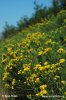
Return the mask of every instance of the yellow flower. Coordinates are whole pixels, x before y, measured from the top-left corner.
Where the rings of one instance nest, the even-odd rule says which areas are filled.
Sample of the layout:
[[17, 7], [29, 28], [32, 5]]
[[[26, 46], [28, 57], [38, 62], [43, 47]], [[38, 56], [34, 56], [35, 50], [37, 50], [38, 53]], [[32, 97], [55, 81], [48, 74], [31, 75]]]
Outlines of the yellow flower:
[[64, 60], [63, 58], [59, 60], [59, 63], [64, 63], [65, 62], [65, 58]]
[[47, 52], [52, 50], [52, 48], [49, 48], [49, 47], [45, 49], [44, 54], [47, 53]]
[[6, 59], [4, 59], [3, 58], [2, 63], [5, 63], [6, 61]]
[[46, 69], [50, 68], [50, 65], [46, 65], [45, 64], [44, 69]]
[[42, 90], [46, 88], [48, 86], [45, 84], [43, 85], [41, 85], [40, 88]]
[[23, 64], [23, 68], [30, 67], [30, 63], [28, 64]]
[[37, 82], [35, 83], [39, 82], [39, 78], [36, 78], [35, 82]]
[[10, 87], [13, 89], [14, 89], [14, 86]]
[[43, 54], [42, 53], [44, 52], [40, 51], [38, 53], [39, 56]]
[[46, 41], [45, 44], [53, 43], [52, 42], [52, 40], [50, 39]]
[[14, 85], [16, 80], [14, 78], [12, 81], [12, 85]]
[[40, 96], [40, 93], [36, 93], [36, 96]]
[[56, 64], [51, 64], [51, 69], [54, 69], [56, 66]]
[[40, 71], [44, 70], [44, 66], [43, 68], [42, 66], [38, 68]]
[[33, 68], [35, 69], [39, 69], [37, 68], [41, 67], [41, 64], [36, 64], [37, 65]]
[[41, 64], [36, 64], [37, 69], [39, 67], [41, 67]]
[[31, 70], [29, 69], [31, 68], [28, 67], [24, 68], [24, 72]]
[[46, 94], [47, 94], [47, 90], [41, 90], [40, 92], [35, 95], [38, 96], [42, 96]]
[[2, 79], [3, 80], [5, 80], [9, 74], [10, 73], [5, 72], [7, 73], [4, 73], [4, 75]]
[[65, 50], [63, 48], [59, 48], [57, 51], [59, 53], [63, 53], [61, 52], [65, 53]]
[[21, 74], [22, 72], [22, 70], [20, 70], [19, 69], [18, 74]]
[[36, 77], [37, 75], [36, 74], [32, 74], [31, 77], [32, 79]]
[[41, 90], [40, 93], [41, 96], [45, 95], [46, 93], [47, 95], [47, 90]]
[[13, 49], [10, 47], [6, 49], [8, 50], [7, 51], [9, 52]]
[[40, 92], [37, 93], [36, 96], [42, 96], [46, 94], [47, 94], [47, 90], [44, 89], [48, 86], [45, 84], [44, 84], [40, 86]]
[[23, 64], [24, 71], [23, 69], [22, 73], [29, 71], [30, 71], [30, 63], [28, 64]]
[[44, 65], [47, 65], [48, 64], [47, 60], [45, 63], [44, 61]]

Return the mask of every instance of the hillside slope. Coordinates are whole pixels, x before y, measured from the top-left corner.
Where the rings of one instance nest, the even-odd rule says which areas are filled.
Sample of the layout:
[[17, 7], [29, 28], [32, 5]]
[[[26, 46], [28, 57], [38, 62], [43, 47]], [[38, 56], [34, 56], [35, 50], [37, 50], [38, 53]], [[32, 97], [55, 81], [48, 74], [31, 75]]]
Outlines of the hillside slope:
[[47, 20], [46, 18], [42, 23], [38, 23], [32, 26], [28, 26], [30, 27], [26, 29], [14, 36], [10, 39], [6, 39], [6, 40], [1, 42], [0, 45], [0, 73], [1, 71], [0, 78], [1, 82], [2, 92], [7, 88], [8, 93], [11, 94], [16, 94], [24, 96], [24, 95], [31, 100], [35, 99], [33, 98], [38, 98], [38, 100], [40, 100], [41, 97], [45, 95], [48, 96], [58, 95], [62, 96], [66, 95], [66, 11], [64, 10], [60, 11], [57, 16]]

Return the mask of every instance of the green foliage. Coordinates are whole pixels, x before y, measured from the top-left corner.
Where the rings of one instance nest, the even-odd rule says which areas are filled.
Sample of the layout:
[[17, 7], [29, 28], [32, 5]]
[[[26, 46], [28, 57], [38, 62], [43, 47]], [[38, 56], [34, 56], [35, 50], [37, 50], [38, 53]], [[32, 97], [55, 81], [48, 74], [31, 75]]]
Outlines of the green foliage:
[[58, 14], [55, 21], [58, 26], [59, 26], [63, 25], [64, 21], [66, 18], [66, 10], [61, 10]]
[[60, 10], [60, 8], [58, 0], [53, 0], [52, 3], [52, 11], [55, 16], [57, 15], [57, 14]]
[[4, 29], [2, 33], [3, 34], [3, 38], [5, 38], [10, 37], [16, 34], [17, 30], [15, 26], [11, 25], [9, 25], [6, 21]]
[[20, 19], [17, 24], [17, 29], [20, 31], [28, 27], [29, 25], [29, 19], [26, 15], [25, 17]]
[[61, 9], [66, 9], [66, 0], [59, 0], [60, 5]]
[[[11, 38], [4, 41], [1, 41], [0, 46], [0, 68], [1, 76], [0, 76], [2, 91], [6, 93], [7, 91], [5, 90], [8, 90], [8, 93], [11, 94], [19, 94], [28, 98], [30, 99], [28, 100], [35, 100], [33, 99], [39, 100], [43, 99], [42, 96], [46, 96], [61, 95], [65, 97], [66, 93], [66, 33], [65, 35], [66, 29], [66, 10], [62, 10], [62, 11], [58, 13], [56, 17], [52, 16], [52, 18], [43, 20], [41, 22], [34, 25], [30, 26], [24, 30], [23, 30], [15, 36], [14, 36]], [[48, 98], [47, 100], [51, 100], [51, 97], [50, 99]], [[63, 99], [63, 97], [60, 98]], [[60, 25], [58, 24], [61, 23]], [[62, 19], [61, 17], [62, 15]], [[64, 21], [61, 21], [62, 20]]]

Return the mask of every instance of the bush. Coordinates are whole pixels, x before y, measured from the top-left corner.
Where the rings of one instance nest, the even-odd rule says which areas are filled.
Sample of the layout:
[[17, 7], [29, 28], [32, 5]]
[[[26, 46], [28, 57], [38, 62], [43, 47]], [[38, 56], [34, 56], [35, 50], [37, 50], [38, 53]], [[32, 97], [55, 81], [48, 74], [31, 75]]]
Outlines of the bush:
[[57, 42], [53, 41], [52, 38], [48, 38], [47, 35], [39, 32], [35, 32], [37, 33], [29, 34], [27, 35], [25, 39], [23, 39], [21, 43], [17, 43], [15, 48], [11, 46], [4, 49], [6, 49], [6, 54], [2, 54], [2, 64], [5, 65], [4, 70], [3, 77], [2, 79], [5, 83], [5, 87], [8, 88], [9, 93], [13, 94], [24, 95], [31, 98], [36, 97], [40, 97], [44, 95], [64, 95], [66, 84], [65, 80], [65, 76], [63, 74], [62, 70], [65, 69], [65, 56], [64, 56], [66, 52], [65, 49], [61, 48]]
[[[65, 25], [65, 19], [63, 16], [63, 24], [58, 27], [57, 26], [53, 26], [54, 23], [58, 25], [58, 24], [54, 22], [56, 21], [55, 18], [51, 21], [52, 20], [47, 21], [49, 20], [42, 21], [42, 23], [38, 23], [32, 26], [31, 26], [25, 30], [24, 30], [15, 37], [15, 36], [10, 39], [5, 41], [3, 44], [1, 42], [0, 56], [1, 54], [0, 58], [1, 64], [0, 63], [1, 69], [0, 68], [2, 75], [2, 77], [1, 75], [3, 88], [5, 85], [5, 90], [3, 89], [3, 90], [6, 94], [6, 90], [7, 90], [9, 94], [17, 94], [15, 95], [26, 97], [32, 100], [36, 98], [36, 99], [41, 100], [42, 98], [42, 96], [51, 96], [56, 95], [65, 96], [66, 94], [66, 66], [66, 42]], [[56, 28], [54, 28], [52, 30], [52, 26]], [[47, 31], [45, 30], [50, 29]], [[56, 20], [58, 18], [57, 16]], [[43, 28], [44, 26], [44, 30]], [[63, 98], [62, 96], [61, 98]]]

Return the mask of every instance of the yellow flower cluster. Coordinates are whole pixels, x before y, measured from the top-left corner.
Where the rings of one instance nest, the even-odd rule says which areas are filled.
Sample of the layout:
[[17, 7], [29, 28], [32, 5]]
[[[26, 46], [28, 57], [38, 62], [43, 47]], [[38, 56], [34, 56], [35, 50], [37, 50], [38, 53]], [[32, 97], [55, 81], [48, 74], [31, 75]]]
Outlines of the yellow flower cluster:
[[60, 65], [61, 64], [65, 62], [65, 59], [63, 58], [59, 60]]
[[7, 73], [4, 73], [4, 75], [2, 79], [3, 80], [5, 80], [9, 74], [10, 73], [5, 72]]
[[[2, 79], [3, 83], [5, 83], [5, 87], [9, 89], [9, 90], [11, 89], [18, 94], [17, 92], [19, 91], [19, 93], [25, 89], [31, 89], [35, 91], [33, 93], [31, 90], [31, 95], [42, 96], [47, 95], [51, 93], [53, 95], [57, 93], [60, 93], [62, 96], [66, 91], [65, 92], [66, 88], [65, 74], [66, 66], [65, 68], [66, 64], [66, 46], [65, 48], [66, 43], [64, 39], [65, 39], [64, 37], [66, 37], [63, 31], [65, 27], [63, 26], [59, 28], [59, 27], [53, 30], [53, 29], [49, 31], [46, 35], [45, 31], [44, 33], [38, 31], [46, 27], [49, 29], [51, 27], [47, 27], [48, 25], [51, 26], [52, 22], [53, 24], [52, 20], [47, 20], [47, 18], [44, 22], [43, 20], [42, 23], [37, 23], [36, 25], [32, 26], [22, 31], [22, 33], [19, 33], [19, 35], [10, 39], [6, 40], [3, 44], [3, 49], [0, 49], [0, 55], [1, 53], [0, 59], [2, 63], [0, 65], [3, 71], [2, 76], [3, 76]], [[59, 39], [63, 33], [63, 46]], [[31, 33], [35, 31], [35, 29], [38, 30], [37, 32], [33, 33]], [[56, 91], [58, 90], [59, 92]], [[63, 90], [63, 94], [62, 92]]]
[[47, 52], [52, 50], [52, 48], [48, 48], [50, 47], [46, 48], [44, 51], [44, 54], [47, 53]]
[[6, 49], [8, 50], [6, 51], [11, 52], [12, 48], [10, 47]]
[[46, 89], [47, 85], [45, 84], [44, 84], [40, 86], [40, 92], [37, 93], [36, 96], [43, 96], [47, 94], [47, 90]]
[[16, 84], [15, 83], [15, 79], [12, 80], [12, 85]]
[[52, 40], [50, 39], [46, 41], [45, 44], [51, 44], [52, 42]]
[[39, 56], [42, 55], [43, 51], [39, 51], [38, 54]]
[[27, 80], [28, 84], [31, 84], [31, 82], [38, 82], [39, 80], [39, 78], [37, 78], [37, 75], [33, 73], [30, 77], [27, 77], [26, 82]]
[[28, 64], [23, 64], [23, 69], [22, 73], [24, 73], [30, 71], [30, 63]]
[[22, 74], [22, 70], [20, 70], [19, 69], [18, 74]]
[[35, 79], [35, 83], [39, 82], [40, 80], [41, 79], [37, 78]]
[[44, 84], [40, 86], [41, 91], [42, 90], [46, 88], [47, 86], [48, 85]]
[[59, 53], [65, 53], [65, 50], [62, 48], [60, 48], [56, 51]]
[[15, 86], [16, 80], [14, 78], [12, 81], [12, 87], [10, 88], [14, 89], [14, 84]]
[[[39, 71], [42, 71], [46, 69], [50, 68], [50, 64], [49, 66], [47, 63], [46, 61], [44, 66], [41, 66], [41, 64], [35, 64], [37, 65], [33, 68], [36, 69], [34, 70], [39, 69]], [[47, 65], [46, 66], [46, 64], [47, 64]]]

